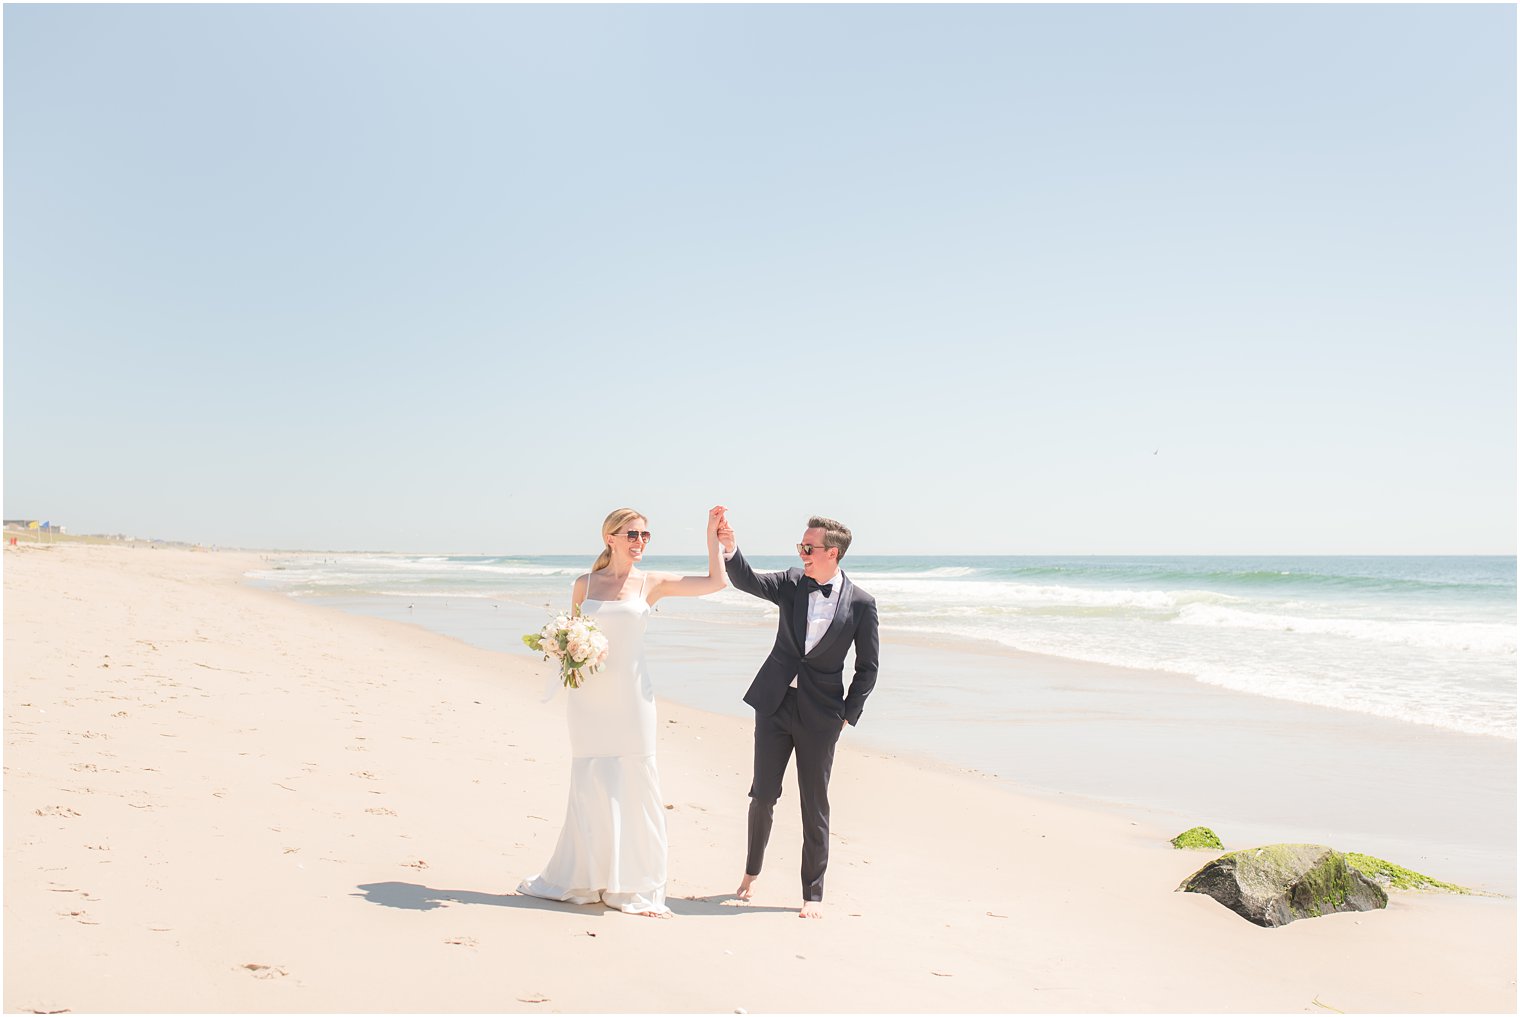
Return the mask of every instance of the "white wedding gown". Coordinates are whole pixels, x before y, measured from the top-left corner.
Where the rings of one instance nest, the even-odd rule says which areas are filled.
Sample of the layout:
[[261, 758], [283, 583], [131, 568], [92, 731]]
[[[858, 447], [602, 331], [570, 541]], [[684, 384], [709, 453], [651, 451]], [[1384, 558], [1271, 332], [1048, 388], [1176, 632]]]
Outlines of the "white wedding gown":
[[667, 835], [655, 757], [656, 713], [652, 686], [644, 655], [644, 641], [649, 609], [642, 586], [637, 598], [612, 601], [584, 600], [581, 612], [594, 618], [610, 645], [604, 669], [586, 678], [580, 688], [566, 690], [572, 765], [566, 819], [552, 857], [539, 874], [521, 882], [519, 893], [578, 904], [602, 903], [629, 913], [666, 913]]

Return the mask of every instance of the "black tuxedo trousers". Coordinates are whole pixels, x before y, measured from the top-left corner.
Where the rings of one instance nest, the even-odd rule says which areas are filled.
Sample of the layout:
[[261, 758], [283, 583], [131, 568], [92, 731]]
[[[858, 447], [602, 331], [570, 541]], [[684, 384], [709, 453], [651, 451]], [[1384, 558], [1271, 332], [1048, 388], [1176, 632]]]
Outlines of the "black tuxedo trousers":
[[796, 753], [803, 840], [801, 878], [804, 901], [821, 901], [828, 859], [830, 811], [828, 789], [835, 748], [842, 729], [839, 720], [811, 726], [804, 721], [797, 689], [788, 689], [778, 710], [767, 716], [755, 714], [753, 779], [749, 794], [747, 874], [759, 875], [773, 824], [774, 807], [781, 794], [784, 774], [792, 754]]

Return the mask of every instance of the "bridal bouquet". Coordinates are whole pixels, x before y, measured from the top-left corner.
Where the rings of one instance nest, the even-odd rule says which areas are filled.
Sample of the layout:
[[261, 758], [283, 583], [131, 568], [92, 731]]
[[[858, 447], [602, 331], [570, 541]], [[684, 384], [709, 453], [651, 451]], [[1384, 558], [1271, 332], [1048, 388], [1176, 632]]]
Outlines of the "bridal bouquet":
[[563, 685], [568, 688], [579, 688], [587, 677], [602, 669], [608, 653], [608, 641], [592, 620], [583, 616], [572, 617], [560, 613], [538, 632], [522, 636], [524, 643], [535, 651], [543, 653], [545, 660], [554, 659], [559, 661]]

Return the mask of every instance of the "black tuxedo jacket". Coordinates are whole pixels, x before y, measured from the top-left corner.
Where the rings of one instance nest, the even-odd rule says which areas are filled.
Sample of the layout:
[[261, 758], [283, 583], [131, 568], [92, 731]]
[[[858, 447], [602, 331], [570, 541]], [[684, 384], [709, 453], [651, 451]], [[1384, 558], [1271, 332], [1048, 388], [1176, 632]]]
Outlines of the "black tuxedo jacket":
[[[798, 680], [799, 707], [804, 717], [825, 721], [858, 723], [866, 699], [876, 684], [879, 652], [878, 615], [875, 599], [852, 582], [841, 571], [833, 582], [832, 595], [838, 598], [833, 621], [811, 652], [804, 652], [808, 593], [801, 588], [803, 570], [800, 566], [783, 572], [755, 573], [738, 550], [725, 566], [733, 587], [779, 605], [780, 617], [774, 646], [743, 698], [761, 716], [768, 716], [778, 709], [794, 676]], [[852, 645], [855, 651], [853, 676], [847, 693], [842, 679], [846, 656]]]

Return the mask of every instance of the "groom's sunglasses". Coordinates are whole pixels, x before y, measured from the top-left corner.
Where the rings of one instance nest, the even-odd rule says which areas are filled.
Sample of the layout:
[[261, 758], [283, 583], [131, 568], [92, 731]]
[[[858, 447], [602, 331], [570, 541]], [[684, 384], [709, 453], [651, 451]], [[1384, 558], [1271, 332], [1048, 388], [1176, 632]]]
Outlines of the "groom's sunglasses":
[[827, 545], [816, 545], [808, 543], [800, 543], [795, 546], [799, 553], [804, 556], [810, 556], [816, 551], [820, 551], [826, 549]]
[[643, 542], [649, 542], [653, 535], [651, 531], [628, 530], [625, 535], [630, 543]]

